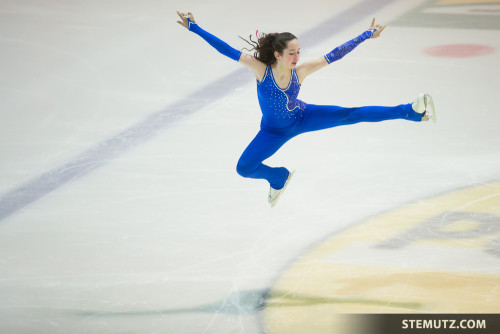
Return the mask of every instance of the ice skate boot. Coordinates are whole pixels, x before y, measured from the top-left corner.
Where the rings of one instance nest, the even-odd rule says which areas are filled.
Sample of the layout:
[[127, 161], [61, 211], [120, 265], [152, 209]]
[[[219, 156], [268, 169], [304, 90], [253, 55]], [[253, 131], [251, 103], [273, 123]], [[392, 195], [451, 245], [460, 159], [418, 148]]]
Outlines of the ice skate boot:
[[289, 173], [289, 175], [287, 179], [283, 188], [278, 190], [274, 189], [275, 188], [270, 187], [268, 198], [268, 201], [272, 208], [273, 207], [274, 207], [285, 190], [295, 172], [294, 170], [293, 172]]
[[414, 103], [413, 101], [412, 107], [414, 111], [423, 115], [422, 117], [422, 121], [428, 121], [430, 118], [435, 124], [436, 122], [436, 116], [433, 99], [432, 99], [431, 95], [424, 93], [420, 93]]

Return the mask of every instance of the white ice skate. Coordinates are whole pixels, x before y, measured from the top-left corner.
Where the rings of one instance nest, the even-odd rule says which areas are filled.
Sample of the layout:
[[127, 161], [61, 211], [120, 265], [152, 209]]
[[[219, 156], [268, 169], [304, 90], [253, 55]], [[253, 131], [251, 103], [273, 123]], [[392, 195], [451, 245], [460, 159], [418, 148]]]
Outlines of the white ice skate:
[[289, 175], [287, 179], [283, 188], [278, 190], [274, 189], [275, 188], [270, 187], [268, 198], [268, 201], [272, 208], [273, 207], [274, 207], [285, 190], [295, 172], [294, 170], [293, 172], [289, 173]]
[[423, 114], [422, 119], [422, 121], [428, 121], [430, 118], [435, 124], [436, 122], [436, 116], [433, 99], [432, 99], [431, 95], [424, 93], [420, 93], [415, 102], [413, 102], [412, 107], [414, 111], [418, 113]]

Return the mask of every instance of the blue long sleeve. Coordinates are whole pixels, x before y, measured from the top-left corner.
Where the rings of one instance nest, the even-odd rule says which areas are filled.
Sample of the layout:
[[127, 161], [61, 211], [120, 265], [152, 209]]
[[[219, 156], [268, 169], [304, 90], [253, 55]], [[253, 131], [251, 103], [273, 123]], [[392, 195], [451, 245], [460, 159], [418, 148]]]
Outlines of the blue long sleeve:
[[188, 19], [189, 25], [189, 30], [195, 33], [201, 37], [206, 41], [219, 52], [224, 55], [236, 61], [239, 61], [242, 52], [233, 48], [225, 42], [221, 40], [215, 36], [209, 33], [197, 25], [195, 22]]
[[373, 35], [374, 30], [368, 30], [351, 40], [337, 47], [329, 53], [324, 56], [329, 65], [330, 64], [335, 61], [339, 60], [354, 49], [361, 43], [367, 39], [370, 39]]

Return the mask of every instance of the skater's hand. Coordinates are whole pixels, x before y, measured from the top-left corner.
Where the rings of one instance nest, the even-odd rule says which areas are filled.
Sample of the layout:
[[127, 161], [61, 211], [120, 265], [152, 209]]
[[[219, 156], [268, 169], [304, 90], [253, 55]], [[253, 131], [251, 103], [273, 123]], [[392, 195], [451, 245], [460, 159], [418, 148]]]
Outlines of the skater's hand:
[[180, 25], [188, 29], [189, 29], [188, 17], [191, 22], [194, 22], [195, 20], [193, 15], [191, 12], [185, 13], [180, 13], [178, 10], [177, 13], [181, 19], [183, 21], [177, 21]]
[[373, 18], [371, 25], [369, 29], [370, 30], [375, 29], [374, 33], [373, 34], [372, 38], [376, 38], [380, 36], [381, 32], [385, 29], [386, 25], [383, 25], [375, 24], [375, 18]]

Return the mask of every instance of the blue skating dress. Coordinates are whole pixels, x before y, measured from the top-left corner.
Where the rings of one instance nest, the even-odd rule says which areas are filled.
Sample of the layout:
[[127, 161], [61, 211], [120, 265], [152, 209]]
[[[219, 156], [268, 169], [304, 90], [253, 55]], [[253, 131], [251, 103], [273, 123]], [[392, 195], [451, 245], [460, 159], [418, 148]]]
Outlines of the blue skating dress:
[[[261, 129], [245, 150], [239, 160], [237, 166], [237, 172], [244, 177], [267, 180], [273, 189], [282, 189], [290, 172], [285, 167], [271, 167], [262, 163], [274, 154], [290, 139], [302, 133], [362, 122], [377, 122], [395, 119], [403, 119], [413, 121], [421, 121], [422, 115], [413, 110], [411, 104], [404, 104], [392, 107], [369, 106], [363, 107], [347, 108], [331, 105], [318, 105], [308, 104], [298, 99], [300, 88], [299, 80], [295, 68], [291, 69], [291, 74], [288, 86], [284, 89], [280, 88], [275, 81], [271, 66], [267, 66], [262, 81], [257, 83], [257, 94], [262, 113]], [[241, 53], [213, 35], [200, 28], [196, 23], [189, 20], [189, 30], [197, 34], [204, 39], [220, 53], [236, 61], [240, 59]], [[328, 64], [340, 59], [350, 52], [363, 41], [372, 37], [374, 30], [368, 30], [351, 40], [339, 46], [324, 56]]]

